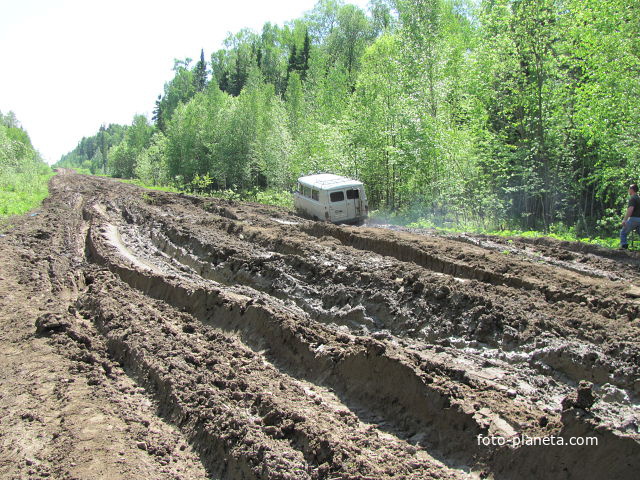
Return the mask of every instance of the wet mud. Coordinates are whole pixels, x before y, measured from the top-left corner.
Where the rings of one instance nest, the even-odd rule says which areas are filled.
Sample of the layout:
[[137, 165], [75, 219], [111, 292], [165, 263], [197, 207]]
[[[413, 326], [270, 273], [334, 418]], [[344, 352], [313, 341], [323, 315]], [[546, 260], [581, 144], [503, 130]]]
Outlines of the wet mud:
[[[303, 219], [279, 208], [143, 190], [108, 179], [62, 174], [52, 179], [51, 194], [36, 217], [26, 218], [0, 241], [34, 250], [29, 268], [47, 288], [52, 313], [40, 317], [32, 329], [73, 362], [89, 363], [96, 389], [123, 371], [152, 401], [157, 418], [176, 429], [198, 456], [207, 477], [224, 479], [635, 478], [640, 464], [639, 370], [640, 292], [637, 276], [640, 259], [635, 254], [548, 240], [504, 239], [484, 236], [448, 235], [379, 226], [340, 226]], [[599, 445], [514, 445], [515, 438], [584, 439], [594, 437]], [[510, 439], [511, 443], [489, 445], [480, 438]]]

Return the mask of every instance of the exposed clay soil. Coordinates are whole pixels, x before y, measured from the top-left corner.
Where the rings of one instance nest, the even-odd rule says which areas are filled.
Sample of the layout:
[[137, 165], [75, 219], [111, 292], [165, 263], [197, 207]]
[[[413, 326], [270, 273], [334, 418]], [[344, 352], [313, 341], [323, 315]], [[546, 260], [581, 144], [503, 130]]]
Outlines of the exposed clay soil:
[[[110, 180], [62, 172], [51, 180], [50, 197], [32, 214], [11, 219], [0, 238], [0, 478], [297, 479], [447, 479], [470, 478], [521, 479], [636, 479], [640, 469], [640, 258], [637, 254], [549, 240], [504, 239], [469, 235], [445, 236], [396, 228], [339, 226], [305, 220], [281, 209], [144, 190]], [[478, 435], [501, 437], [597, 438], [598, 446], [479, 445]]]

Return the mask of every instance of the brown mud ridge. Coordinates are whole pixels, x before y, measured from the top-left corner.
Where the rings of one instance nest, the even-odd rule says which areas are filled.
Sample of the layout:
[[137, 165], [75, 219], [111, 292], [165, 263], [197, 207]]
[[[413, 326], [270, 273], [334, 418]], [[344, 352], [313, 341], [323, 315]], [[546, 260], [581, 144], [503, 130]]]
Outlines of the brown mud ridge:
[[[153, 407], [153, 420], [176, 430], [144, 445], [147, 455], [174, 459], [170, 442], [182, 441], [198, 453], [201, 471], [173, 470], [172, 478], [273, 479], [582, 478], [636, 478], [640, 463], [640, 286], [637, 279], [639, 258], [630, 252], [614, 252], [551, 241], [531, 242], [470, 235], [443, 236], [397, 229], [340, 226], [304, 220], [278, 208], [147, 191], [106, 179], [64, 174], [53, 178], [50, 197], [35, 216], [22, 219], [0, 239], [0, 246], [27, 252], [15, 259], [15, 272], [46, 292], [46, 305], [32, 330], [73, 364], [84, 365], [91, 388], [105, 390], [122, 376], [129, 378]], [[513, 438], [553, 438], [554, 445], [516, 445]], [[597, 445], [557, 445], [573, 438], [595, 437]], [[494, 444], [477, 440], [493, 436]]]

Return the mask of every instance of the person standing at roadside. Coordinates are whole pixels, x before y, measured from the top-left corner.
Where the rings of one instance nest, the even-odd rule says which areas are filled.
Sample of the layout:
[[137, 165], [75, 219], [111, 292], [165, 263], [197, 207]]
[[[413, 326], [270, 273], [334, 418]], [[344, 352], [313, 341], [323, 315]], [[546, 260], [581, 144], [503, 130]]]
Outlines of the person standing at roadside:
[[624, 218], [622, 222], [622, 228], [620, 232], [620, 249], [628, 249], [627, 234], [640, 226], [640, 198], [638, 195], [638, 187], [635, 183], [629, 186], [628, 194], [629, 192], [629, 200], [627, 210]]

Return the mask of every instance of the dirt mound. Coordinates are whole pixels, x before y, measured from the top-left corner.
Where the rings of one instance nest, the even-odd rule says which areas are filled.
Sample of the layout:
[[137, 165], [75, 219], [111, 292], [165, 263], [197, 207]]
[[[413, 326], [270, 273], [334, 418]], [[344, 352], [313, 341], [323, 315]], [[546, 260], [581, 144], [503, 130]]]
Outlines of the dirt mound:
[[[124, 465], [129, 472], [149, 471], [152, 477], [253, 479], [504, 478], [634, 478], [640, 463], [639, 371], [640, 287], [635, 279], [638, 260], [633, 254], [615, 255], [599, 249], [582, 250], [573, 244], [502, 239], [480, 236], [439, 236], [399, 229], [339, 226], [302, 219], [276, 208], [142, 190], [110, 180], [66, 174], [52, 179], [51, 196], [35, 216], [21, 218], [0, 240], [4, 260], [2, 273], [22, 288], [5, 301], [8, 306], [26, 303], [35, 290], [39, 297], [15, 336], [1, 339], [21, 349], [34, 340], [90, 395], [92, 408], [104, 408], [103, 424], [141, 424], [145, 428], [125, 429], [114, 436]], [[20, 438], [18, 423], [2, 424], [6, 438], [15, 438], [12, 455], [0, 455], [0, 470], [15, 475], [29, 471], [62, 477], [72, 474], [71, 458], [54, 461], [33, 438]], [[0, 406], [14, 417], [27, 386], [16, 382]], [[76, 431], [57, 431], [70, 453], [81, 438]], [[16, 313], [1, 316], [7, 330], [14, 325]], [[51, 410], [54, 394], [40, 396]], [[7, 466], [22, 457], [23, 470]], [[109, 455], [94, 446], [96, 459]], [[51, 379], [55, 391], [64, 379]]]

